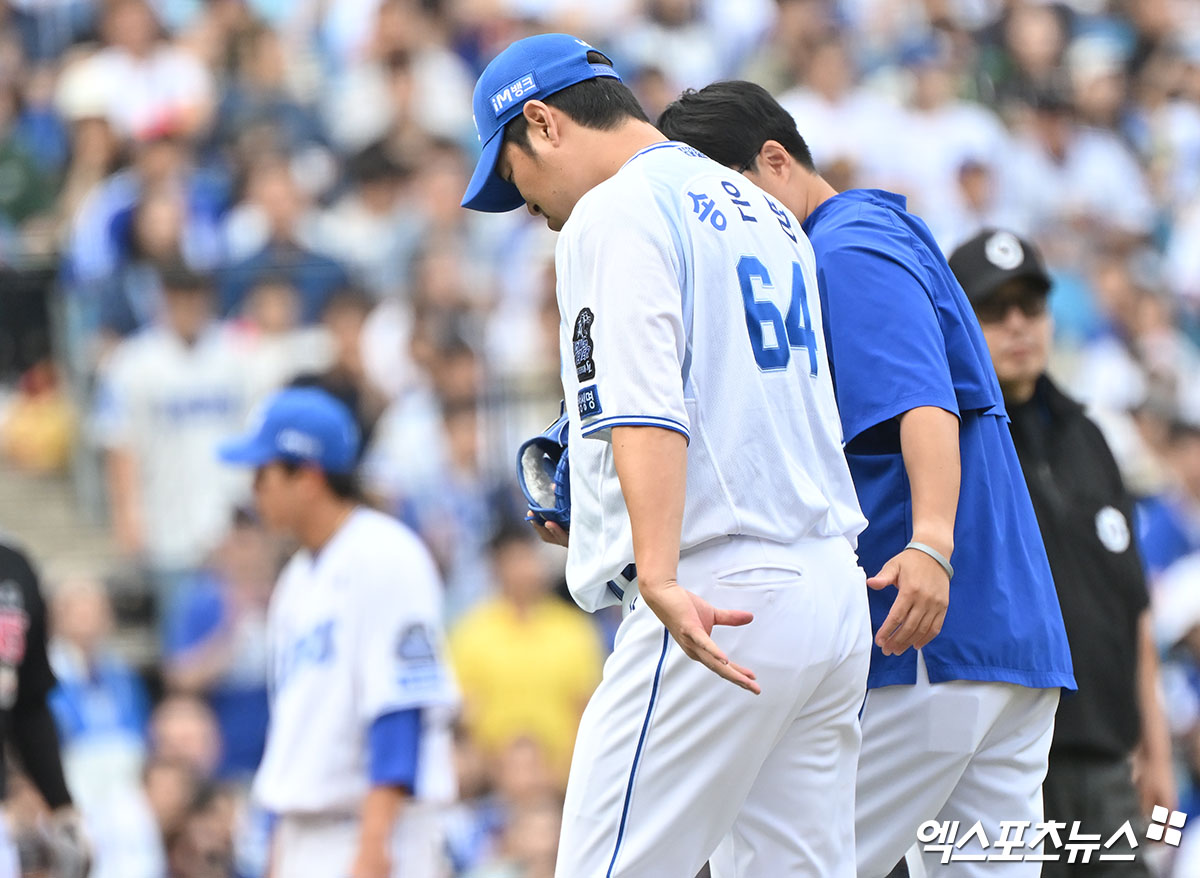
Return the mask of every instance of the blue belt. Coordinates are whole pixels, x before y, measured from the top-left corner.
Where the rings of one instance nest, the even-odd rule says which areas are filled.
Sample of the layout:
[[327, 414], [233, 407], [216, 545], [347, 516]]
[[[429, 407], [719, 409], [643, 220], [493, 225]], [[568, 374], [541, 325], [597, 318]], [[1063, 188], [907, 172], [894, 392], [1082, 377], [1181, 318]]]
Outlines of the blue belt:
[[637, 576], [636, 567], [634, 563], [629, 563], [621, 572], [617, 577], [607, 582], [607, 586], [610, 592], [619, 600], [623, 601], [625, 592], [633, 583]]

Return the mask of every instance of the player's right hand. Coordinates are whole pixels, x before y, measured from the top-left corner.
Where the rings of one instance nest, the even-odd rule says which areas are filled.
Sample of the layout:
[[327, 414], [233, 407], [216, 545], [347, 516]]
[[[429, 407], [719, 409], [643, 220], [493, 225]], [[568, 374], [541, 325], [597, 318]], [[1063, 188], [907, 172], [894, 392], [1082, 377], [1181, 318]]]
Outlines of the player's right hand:
[[715, 625], [743, 626], [753, 620], [753, 614], [747, 611], [715, 608], [702, 598], [686, 590], [676, 580], [668, 580], [660, 585], [639, 584], [639, 592], [644, 603], [653, 611], [688, 657], [701, 663], [723, 678], [756, 695], [762, 693], [754, 672], [730, 661], [710, 637]]
[[530, 511], [525, 518], [535, 529], [541, 539], [545, 542], [564, 547], [568, 547], [569, 537], [568, 531], [556, 523], [549, 521], [544, 522]]
[[935, 638], [942, 628], [949, 602], [949, 577], [940, 564], [928, 555], [915, 549], [906, 549], [888, 561], [876, 576], [867, 579], [867, 585], [873, 589], [880, 590], [893, 585], [898, 589], [898, 594], [887, 617], [877, 633], [875, 641], [885, 655], [899, 655], [910, 647], [921, 649]]

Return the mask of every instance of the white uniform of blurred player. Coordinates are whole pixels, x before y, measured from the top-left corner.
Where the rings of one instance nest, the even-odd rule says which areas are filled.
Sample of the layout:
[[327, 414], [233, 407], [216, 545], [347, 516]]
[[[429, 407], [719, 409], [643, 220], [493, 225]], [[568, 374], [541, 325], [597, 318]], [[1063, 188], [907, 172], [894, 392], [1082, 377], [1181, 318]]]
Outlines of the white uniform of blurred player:
[[[528, 204], [563, 232], [556, 247], [563, 379], [570, 414], [571, 532], [567, 572], [573, 596], [586, 610], [621, 603], [626, 613], [603, 678], [581, 722], [566, 799], [557, 873], [562, 878], [692, 876], [728, 830], [734, 835], [739, 876], [839, 876], [854, 875], [853, 787], [870, 638], [864, 577], [854, 558], [854, 541], [864, 525], [840, 446], [840, 430], [824, 348], [812, 249], [793, 217], [745, 179], [680, 144], [667, 142], [646, 122], [602, 54], [566, 35], [544, 35], [517, 42], [490, 64], [476, 88], [475, 116], [485, 151], [463, 204], [493, 212]], [[621, 107], [614, 117], [585, 124], [555, 102], [558, 92], [574, 87], [581, 106]], [[636, 560], [638, 590], [610, 585]], [[751, 692], [730, 688], [713, 671]], [[754, 671], [726, 661], [724, 650]]]
[[270, 403], [255, 434], [221, 448], [224, 460], [256, 466], [255, 499], [266, 524], [297, 536], [303, 546], [283, 570], [267, 614], [271, 658], [271, 715], [265, 754], [254, 783], [255, 799], [277, 817], [272, 848], [272, 878], [436, 878], [445, 874], [436, 805], [454, 797], [450, 721], [457, 696], [444, 656], [439, 578], [429, 553], [411, 531], [387, 516], [355, 504], [341, 488], [357, 454], [357, 431], [348, 409], [316, 388], [281, 391]]

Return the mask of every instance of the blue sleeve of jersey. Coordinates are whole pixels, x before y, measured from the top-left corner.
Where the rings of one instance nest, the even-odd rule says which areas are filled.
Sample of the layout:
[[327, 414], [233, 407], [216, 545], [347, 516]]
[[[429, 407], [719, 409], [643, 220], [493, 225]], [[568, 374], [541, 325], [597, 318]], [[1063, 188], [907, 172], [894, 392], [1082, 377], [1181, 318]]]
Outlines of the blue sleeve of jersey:
[[371, 725], [368, 736], [369, 766], [370, 781], [373, 786], [400, 786], [412, 792], [415, 788], [421, 730], [421, 712], [419, 707], [386, 714], [376, 719]]
[[839, 247], [817, 254], [818, 275], [826, 317], [832, 370], [846, 444], [871, 428], [918, 406], [935, 406], [959, 415], [958, 407], [944, 339], [934, 304], [915, 272], [885, 250], [861, 245]]

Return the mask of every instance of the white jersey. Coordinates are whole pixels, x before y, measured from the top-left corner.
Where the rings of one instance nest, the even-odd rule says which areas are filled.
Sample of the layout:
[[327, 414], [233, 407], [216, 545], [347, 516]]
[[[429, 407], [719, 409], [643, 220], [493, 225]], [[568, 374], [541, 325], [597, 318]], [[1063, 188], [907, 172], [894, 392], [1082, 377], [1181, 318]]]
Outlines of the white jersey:
[[580, 198], [560, 236], [556, 253], [563, 381], [570, 419], [572, 530], [589, 538], [570, 540], [567, 573], [571, 592], [588, 611], [620, 601], [607, 584], [633, 560], [632, 532], [611, 453], [610, 427], [648, 424], [676, 430], [689, 439], [682, 550], [727, 535], [746, 535], [782, 543], [818, 536], [844, 536], [853, 544], [865, 525], [842, 451], [840, 423], [827, 362], [813, 251], [796, 218], [747, 180], [683, 144], [667, 142], [640, 151], [615, 175]]
[[246, 378], [246, 360], [226, 328], [213, 324], [190, 346], [165, 327], [153, 326], [126, 340], [116, 349], [102, 376], [93, 424], [104, 447], [128, 449], [135, 457], [147, 556], [151, 564], [168, 567], [191, 567], [200, 564], [228, 530], [234, 504], [249, 489], [247, 473], [220, 462], [215, 452], [219, 443], [242, 429], [252, 401]]
[[426, 549], [412, 531], [384, 514], [360, 506], [315, 557], [307, 550], [298, 551], [282, 572], [268, 612], [268, 634], [271, 650], [271, 714], [265, 753], [254, 782], [255, 797], [270, 811], [282, 814], [357, 814], [368, 788], [368, 732], [375, 719], [393, 712], [421, 707], [423, 722], [415, 797], [428, 802], [448, 801], [455, 793], [449, 723], [458, 698], [445, 655], [438, 574]]

